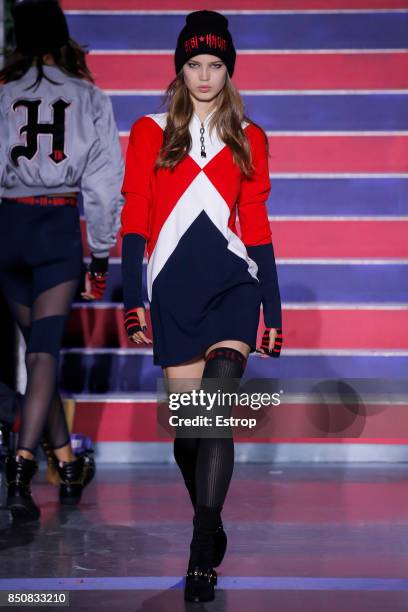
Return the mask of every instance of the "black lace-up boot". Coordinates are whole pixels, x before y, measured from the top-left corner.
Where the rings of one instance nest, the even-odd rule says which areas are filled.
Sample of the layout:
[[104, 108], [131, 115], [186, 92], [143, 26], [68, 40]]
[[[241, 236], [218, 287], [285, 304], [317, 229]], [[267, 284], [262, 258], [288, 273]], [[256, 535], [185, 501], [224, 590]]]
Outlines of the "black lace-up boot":
[[96, 469], [94, 459], [91, 454], [94, 451], [88, 450], [79, 455], [76, 459], [70, 462], [58, 461], [57, 468], [61, 481], [59, 495], [60, 502], [65, 505], [74, 505], [78, 504], [81, 498], [84, 487], [91, 482], [95, 474]]
[[5, 466], [7, 490], [7, 506], [15, 520], [35, 520], [39, 519], [41, 513], [39, 508], [32, 499], [30, 482], [38, 469], [38, 464], [35, 459], [27, 459], [19, 455], [15, 457], [11, 456], [7, 456], [5, 460]]

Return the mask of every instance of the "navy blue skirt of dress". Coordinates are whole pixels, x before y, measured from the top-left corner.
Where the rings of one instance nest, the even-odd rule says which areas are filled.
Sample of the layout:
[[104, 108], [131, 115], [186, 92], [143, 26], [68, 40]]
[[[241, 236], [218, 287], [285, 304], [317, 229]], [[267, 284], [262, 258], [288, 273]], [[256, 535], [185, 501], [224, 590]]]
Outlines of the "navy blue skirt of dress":
[[152, 326], [153, 364], [165, 367], [179, 364], [201, 356], [211, 344], [224, 340], [238, 340], [248, 343], [251, 352], [255, 351], [260, 312], [261, 296], [259, 281], [248, 272], [248, 262], [227, 248], [228, 242], [203, 211], [184, 234], [166, 263], [153, 282], [150, 309]]

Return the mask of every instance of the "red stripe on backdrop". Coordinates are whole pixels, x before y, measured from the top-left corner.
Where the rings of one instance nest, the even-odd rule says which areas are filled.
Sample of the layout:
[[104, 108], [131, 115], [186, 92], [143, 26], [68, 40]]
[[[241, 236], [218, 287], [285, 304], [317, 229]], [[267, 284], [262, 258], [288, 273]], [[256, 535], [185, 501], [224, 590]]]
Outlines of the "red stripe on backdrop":
[[[248, 438], [247, 431], [234, 429], [234, 436], [236, 441], [257, 443], [262, 442], [312, 442], [323, 443], [329, 442], [382, 443], [406, 443], [407, 439], [402, 436], [408, 426], [408, 405], [370, 404], [365, 402], [357, 405], [299, 403], [293, 404], [283, 403], [279, 406], [271, 406], [262, 411], [251, 411], [247, 407], [234, 410], [234, 415], [243, 418], [255, 418], [262, 427], [252, 436]], [[156, 402], [121, 403], [120, 400], [114, 403], [92, 402], [81, 402], [77, 404], [73, 429], [91, 437], [94, 442], [150, 442], [171, 441], [172, 429], [168, 427], [169, 409], [165, 404], [158, 412]], [[172, 410], [173, 415], [178, 413]]]
[[[408, 173], [408, 136], [299, 136], [295, 136], [269, 136], [270, 152], [270, 171], [274, 173]], [[122, 152], [126, 154], [128, 136], [121, 136]]]
[[[234, 77], [234, 83], [239, 89], [272, 90], [351, 89], [357, 90], [368, 89], [380, 90], [387, 89], [408, 89], [408, 53], [338, 54], [327, 53], [317, 54], [269, 54], [243, 55], [238, 54]], [[91, 53], [88, 59], [89, 66], [96, 77], [98, 86], [109, 90], [120, 89], [124, 90], [151, 89], [164, 90], [174, 77], [173, 55], [115, 55], [107, 54], [95, 55]]]
[[[283, 309], [283, 327], [284, 331], [282, 353], [287, 349], [376, 349], [383, 350], [408, 349], [408, 310], [347, 310], [338, 308], [334, 310], [318, 309], [312, 307], [306, 310]], [[76, 307], [71, 312], [67, 326], [67, 333], [72, 346], [94, 348], [112, 347], [133, 348], [136, 352], [140, 348], [146, 349], [148, 345], [136, 345], [128, 340], [124, 329], [122, 308], [110, 308], [98, 309]], [[257, 339], [257, 347], [261, 346], [263, 327], [262, 317], [260, 317]], [[151, 338], [151, 326], [150, 311], [147, 307], [146, 314], [148, 329], [147, 335]]]
[[[408, 221], [402, 221], [319, 221], [311, 220], [309, 221], [271, 221], [270, 223], [274, 245], [278, 258], [408, 258]], [[87, 244], [85, 224], [82, 219], [82, 236], [85, 254], [89, 256], [89, 248]], [[121, 256], [121, 239], [119, 235], [117, 245], [111, 250], [111, 256]], [[272, 180], [272, 199], [273, 197], [273, 178]]]
[[272, 232], [278, 258], [294, 258], [301, 257], [308, 258], [333, 257], [356, 258], [397, 258], [408, 257], [408, 244], [407, 240], [408, 222], [404, 221], [280, 221], [270, 221]]
[[[343, 9], [377, 9], [408, 8], [408, 0], [274, 0], [273, 7], [271, 0], [257, 0], [253, 2], [247, 0], [206, 0], [205, 5], [206, 10], [242, 10], [246, 9], [253, 10], [311, 10], [324, 9], [328, 10]], [[65, 10], [182, 10], [186, 11], [203, 8], [203, 0], [151, 0], [147, 1], [137, 0], [62, 0], [61, 4]]]

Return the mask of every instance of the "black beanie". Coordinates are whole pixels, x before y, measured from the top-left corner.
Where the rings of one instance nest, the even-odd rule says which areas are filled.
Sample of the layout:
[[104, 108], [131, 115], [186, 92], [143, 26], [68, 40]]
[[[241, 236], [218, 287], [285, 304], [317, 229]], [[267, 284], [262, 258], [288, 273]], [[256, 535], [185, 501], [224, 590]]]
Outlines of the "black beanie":
[[57, 0], [19, 0], [12, 8], [12, 14], [14, 22], [15, 37], [17, 50], [26, 55], [41, 55], [50, 52], [59, 48], [67, 43], [69, 39], [69, 31], [65, 16]]
[[186, 17], [186, 23], [178, 37], [174, 58], [176, 73], [179, 73], [185, 62], [195, 55], [204, 54], [209, 54], [219, 57], [226, 65], [230, 77], [232, 76], [234, 69], [236, 54], [231, 35], [228, 29], [228, 19], [223, 15], [215, 11], [201, 10], [190, 13]]

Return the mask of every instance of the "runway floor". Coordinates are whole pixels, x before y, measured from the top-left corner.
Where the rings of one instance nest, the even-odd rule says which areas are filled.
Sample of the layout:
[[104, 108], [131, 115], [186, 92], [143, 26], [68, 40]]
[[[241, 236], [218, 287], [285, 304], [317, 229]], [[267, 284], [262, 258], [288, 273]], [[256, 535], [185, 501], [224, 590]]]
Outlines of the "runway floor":
[[[107, 610], [160, 612], [191, 609], [247, 611], [307, 612], [371, 611], [392, 612], [408, 610], [408, 464], [236, 464], [233, 479], [223, 513], [223, 519], [229, 542], [227, 553], [218, 571], [219, 579], [215, 601], [207, 604], [185, 603], [183, 599], [183, 577], [186, 570], [192, 529], [192, 508], [176, 465], [99, 465], [96, 479], [85, 492], [80, 507], [62, 509], [57, 500], [57, 489], [46, 482], [43, 468], [33, 482], [33, 493], [42, 510], [40, 523], [14, 527], [5, 506], [4, 481], [1, 488], [0, 535], [0, 591], [68, 591], [70, 608], [76, 611]], [[55, 605], [41, 609], [62, 609]]]

